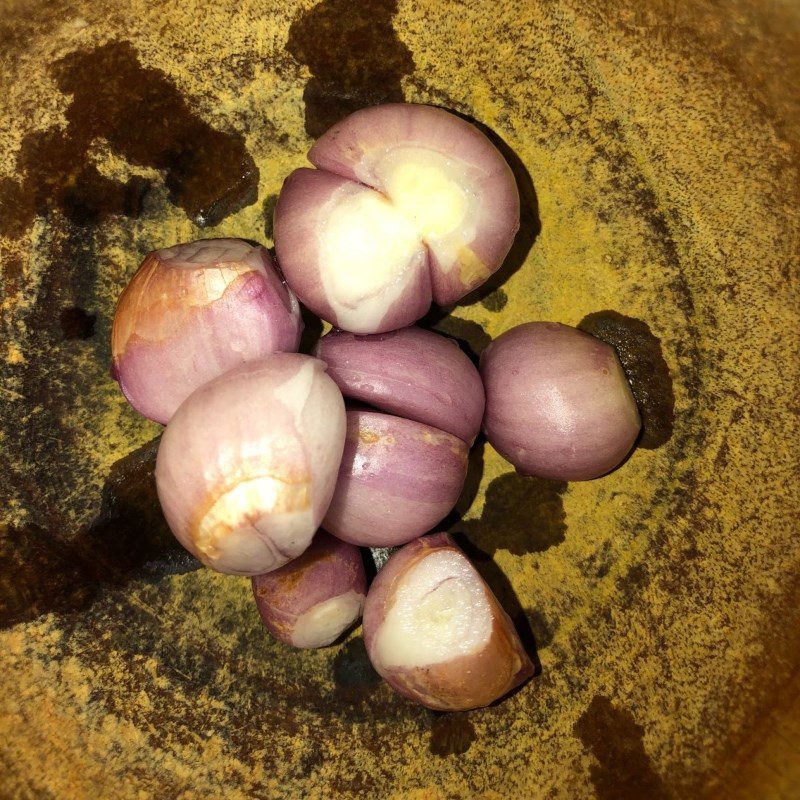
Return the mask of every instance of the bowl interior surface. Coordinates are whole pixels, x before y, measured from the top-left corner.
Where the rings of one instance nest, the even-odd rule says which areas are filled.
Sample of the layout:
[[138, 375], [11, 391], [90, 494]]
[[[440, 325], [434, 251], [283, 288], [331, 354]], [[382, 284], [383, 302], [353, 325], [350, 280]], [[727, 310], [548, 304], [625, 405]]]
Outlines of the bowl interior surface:
[[[555, 798], [790, 797], [800, 792], [800, 568], [798, 215], [800, 12], [789, 4], [754, 2], [675, 4], [672, 0], [523, 3], [362, 0], [281, 1], [1, 0], [0, 5], [0, 308], [0, 455], [3, 476], [0, 499], [0, 775], [8, 797], [131, 797]], [[474, 449], [465, 496], [446, 523], [512, 616], [539, 666], [537, 678], [494, 707], [461, 714], [433, 714], [396, 696], [371, 669], [358, 628], [339, 644], [317, 652], [294, 651], [271, 639], [260, 625], [247, 581], [202, 570], [173, 542], [158, 509], [152, 475], [159, 428], [134, 414], [109, 376], [109, 337], [116, 298], [147, 251], [196, 237], [239, 236], [272, 244], [272, 213], [282, 181], [331, 122], [366, 104], [401, 100], [440, 105], [484, 124], [513, 166], [522, 197], [522, 228], [502, 272], [456, 308], [430, 312], [424, 324], [458, 338], [473, 356], [502, 331], [532, 318], [578, 325], [617, 346], [641, 406], [645, 425], [640, 445], [620, 469], [600, 480], [569, 484], [520, 476], [484, 442]]]

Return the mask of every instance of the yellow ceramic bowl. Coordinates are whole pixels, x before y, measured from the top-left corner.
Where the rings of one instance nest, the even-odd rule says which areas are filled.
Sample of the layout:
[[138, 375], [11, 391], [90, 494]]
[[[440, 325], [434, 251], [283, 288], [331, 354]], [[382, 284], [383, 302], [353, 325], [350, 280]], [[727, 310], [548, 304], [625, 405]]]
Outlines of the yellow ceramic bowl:
[[[799, 284], [800, 10], [795, 2], [554, 1], [322, 0], [318, 3], [275, 0], [1, 0], [0, 10], [0, 224], [2, 529], [0, 535], [0, 795], [10, 798], [518, 798], [800, 797]], [[530, 318], [581, 324], [620, 347], [645, 415], [648, 437], [622, 468], [602, 480], [568, 485], [519, 477], [487, 444], [475, 450], [467, 495], [451, 525], [538, 654], [540, 675], [495, 707], [463, 714], [434, 714], [395, 695], [370, 669], [358, 629], [342, 644], [317, 652], [295, 652], [269, 638], [260, 626], [248, 582], [196, 569], [173, 548], [157, 509], [151, 475], [157, 428], [132, 412], [109, 376], [109, 335], [115, 299], [147, 250], [200, 236], [235, 235], [271, 243], [271, 213], [283, 176], [303, 162], [312, 137], [341, 115], [364, 104], [401, 99], [444, 106], [477, 119], [497, 135], [515, 168], [523, 198], [523, 229], [499, 281], [429, 323], [480, 350], [492, 336]]]

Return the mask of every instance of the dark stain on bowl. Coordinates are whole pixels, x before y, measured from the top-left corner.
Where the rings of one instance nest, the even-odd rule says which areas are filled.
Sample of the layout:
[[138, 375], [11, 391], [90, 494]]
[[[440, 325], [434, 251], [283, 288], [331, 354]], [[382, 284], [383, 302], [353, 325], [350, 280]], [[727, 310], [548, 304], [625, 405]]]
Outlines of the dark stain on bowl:
[[[83, 463], [60, 463], [61, 454], [75, 451], [80, 430], [71, 421], [76, 398], [89, 395], [97, 375], [90, 370], [73, 370], [67, 383], [62, 378], [65, 357], [64, 340], [90, 340], [96, 360], [108, 363], [107, 337], [94, 337], [96, 315], [85, 310], [103, 305], [96, 293], [97, 251], [102, 235], [97, 224], [114, 215], [138, 216], [151, 180], [135, 175], [120, 181], [103, 174], [94, 157], [98, 141], [133, 166], [162, 169], [170, 199], [199, 224], [212, 224], [256, 199], [258, 171], [240, 136], [216, 130], [194, 113], [173, 82], [162, 71], [143, 67], [131, 43], [111, 42], [96, 49], [71, 53], [50, 67], [58, 89], [71, 98], [65, 110], [66, 124], [25, 135], [15, 165], [18, 177], [0, 179], [0, 235], [20, 238], [36, 217], [54, 215], [41, 250], [45, 263], [30, 311], [25, 316], [27, 358], [9, 366], [21, 399], [38, 412], [27, 416], [25, 425], [9, 427], [9, 451], [36, 454], [21, 468], [11, 461], [6, 477], [31, 515], [25, 527], [6, 530], [0, 544], [3, 560], [14, 580], [0, 587], [0, 617], [5, 625], [51, 610], [78, 610], [92, 603], [102, 585], [123, 583], [129, 575], [157, 575], [194, 568], [198, 564], [177, 545], [160, 515], [152, 475], [156, 445], [147, 446], [114, 464], [102, 492], [97, 520], [76, 530], [67, 497], [75, 496], [71, 477], [80, 473]], [[19, 258], [5, 274], [4, 290], [17, 291], [25, 273]]]
[[439, 757], [443, 757], [451, 755], [462, 755], [468, 751], [472, 743], [476, 738], [475, 727], [464, 712], [447, 713], [437, 714], [432, 725], [429, 743], [429, 749], [432, 754]]
[[398, 5], [397, 0], [367, 0], [357, 3], [347, 0], [324, 0], [311, 8], [299, 13], [290, 26], [287, 49], [292, 56], [310, 68], [312, 76], [304, 88], [305, 128], [309, 136], [316, 138], [341, 119], [361, 108], [382, 103], [404, 101], [401, 78], [412, 73], [415, 67], [411, 51], [399, 38], [392, 24]]
[[[78, 366], [74, 360], [74, 347], [65, 339], [73, 333], [88, 332], [84, 324], [72, 327], [75, 317], [62, 319], [59, 310], [74, 308], [103, 308], [104, 298], [98, 296], [95, 282], [98, 264], [96, 234], [66, 219], [60, 224], [49, 225], [40, 254], [43, 263], [39, 271], [39, 281], [31, 303], [22, 315], [25, 333], [17, 340], [26, 357], [8, 365], [8, 376], [14, 383], [21, 400], [4, 408], [6, 418], [21, 417], [21, 424], [6, 425], [6, 452], [23, 455], [24, 461], [9, 458], [6, 473], [7, 482], [29, 515], [25, 522], [64, 541], [78, 533], [72, 515], [75, 506], [66, 498], [76, 499], [76, 480], [86, 463], [73, 455], [81, 449], [81, 429], [73, 424], [77, 406], [93, 394], [100, 372], [94, 364], [110, 362], [109, 337], [93, 336], [86, 340], [94, 363]], [[37, 409], [33, 414], [26, 414], [26, 409]], [[97, 316], [101, 326], [104, 321], [102, 314]]]
[[93, 160], [90, 148], [100, 139], [132, 165], [163, 170], [170, 200], [185, 211], [197, 225], [213, 225], [256, 200], [259, 172], [240, 135], [217, 130], [192, 111], [190, 104], [163, 71], [142, 66], [131, 43], [111, 42], [93, 50], [68, 54], [51, 68], [59, 90], [73, 98], [65, 113], [67, 125], [30, 133], [23, 139], [15, 170], [25, 177], [0, 179], [0, 233], [19, 238], [35, 217], [58, 208], [70, 222], [89, 227], [112, 215], [138, 216], [151, 181], [136, 175], [123, 182], [103, 175]]
[[566, 517], [562, 497], [568, 487], [566, 482], [523, 476], [515, 472], [510, 472], [492, 480], [486, 490], [484, 506], [479, 519], [462, 520], [453, 527], [467, 537], [472, 546], [485, 554], [484, 558], [488, 558], [501, 548], [517, 555], [544, 551], [563, 542], [567, 531]]
[[102, 490], [100, 511], [96, 520], [87, 531], [82, 542], [85, 553], [96, 561], [108, 581], [119, 584], [132, 575], [157, 579], [170, 574], [183, 573], [199, 568], [200, 563], [181, 547], [172, 534], [165, 520], [158, 501], [154, 472], [160, 436], [117, 461], [113, 466]]
[[[5, 251], [2, 252], [3, 264], [2, 274], [0, 276], [0, 287], [2, 287], [2, 292], [7, 296], [12, 296], [20, 290], [25, 270], [25, 266], [22, 258], [17, 255]], [[0, 210], [3, 206], [3, 200], [0, 196]], [[2, 187], [2, 181], [0, 181], [0, 190]]]
[[642, 419], [642, 432], [637, 446], [647, 449], [654, 449], [668, 442], [673, 432], [675, 398], [670, 371], [663, 354], [660, 340], [652, 332], [646, 322], [610, 310], [604, 310], [587, 315], [578, 325], [580, 329], [606, 342], [615, 348], [632, 388]]
[[504, 289], [498, 287], [481, 299], [481, 303], [489, 312], [498, 313], [504, 309], [508, 301], [508, 296]]
[[650, 800], [665, 800], [669, 796], [644, 747], [643, 740], [644, 729], [635, 720], [628, 710], [615, 706], [610, 699], [602, 695], [595, 695], [574, 726], [574, 732], [595, 758], [597, 763], [591, 766], [590, 775], [599, 800], [639, 800], [644, 797]]
[[262, 207], [262, 211], [264, 220], [264, 229], [265, 237], [270, 240], [274, 239], [274, 213], [278, 198], [278, 194], [269, 194], [265, 199]]
[[333, 661], [333, 678], [337, 687], [369, 693], [380, 684], [381, 678], [374, 669], [368, 657], [363, 637], [359, 636], [346, 642], [339, 651]]
[[7, 628], [19, 622], [26, 621], [48, 612], [69, 612], [87, 607], [95, 597], [96, 591], [82, 561], [72, 549], [60, 543], [49, 533], [34, 525], [7, 528], [0, 537], [0, 628]]
[[82, 308], [77, 306], [70, 306], [62, 309], [59, 319], [63, 336], [65, 340], [85, 340], [91, 338], [94, 334], [95, 324], [97, 318], [95, 314], [90, 314]]
[[180, 546], [171, 534], [158, 504], [153, 472], [159, 439], [155, 439], [115, 463], [103, 488], [100, 513], [94, 523], [67, 542], [55, 533], [35, 526], [8, 529], [0, 540], [0, 627], [6, 627], [50, 611], [65, 612], [84, 610], [93, 602], [104, 586], [121, 586], [133, 577], [157, 580], [165, 575], [186, 572], [199, 567], [199, 563]]

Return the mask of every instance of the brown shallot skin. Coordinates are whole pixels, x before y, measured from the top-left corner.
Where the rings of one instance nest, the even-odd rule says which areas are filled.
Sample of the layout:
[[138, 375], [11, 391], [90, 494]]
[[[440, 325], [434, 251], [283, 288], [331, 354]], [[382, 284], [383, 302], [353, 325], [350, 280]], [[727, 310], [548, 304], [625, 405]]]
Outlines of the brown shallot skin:
[[378, 574], [369, 590], [363, 616], [363, 629], [368, 654], [375, 669], [400, 694], [431, 709], [452, 711], [473, 709], [491, 704], [531, 677], [535, 669], [521, 643], [513, 624], [481, 577], [448, 534], [438, 533], [417, 539], [393, 554]]
[[363, 402], [379, 410], [433, 426], [456, 436], [470, 444], [479, 432], [484, 412], [484, 389], [478, 370], [453, 339], [413, 326], [387, 333], [361, 336], [339, 330], [333, 330], [321, 338], [313, 353], [328, 364], [328, 374], [335, 381], [346, 398]]
[[464, 440], [427, 425], [395, 416], [360, 408], [347, 407], [347, 434], [335, 491], [323, 524], [326, 530], [345, 541], [362, 546], [383, 547], [400, 545], [430, 530], [453, 509], [462, 490], [468, 466], [468, 448]]
[[275, 208], [274, 231], [277, 254], [288, 283], [307, 307], [338, 328], [362, 334], [387, 332], [408, 325], [423, 316], [432, 302], [450, 305], [486, 281], [502, 265], [519, 227], [519, 195], [514, 175], [501, 153], [477, 127], [444, 109], [420, 104], [392, 103], [358, 110], [331, 128], [312, 146], [308, 158], [317, 169], [299, 168], [286, 179]]
[[198, 387], [239, 364], [274, 352], [297, 351], [303, 326], [298, 301], [282, 279], [266, 248], [237, 239], [206, 239], [177, 245], [148, 254], [118, 300], [112, 331], [112, 373], [126, 398], [140, 414], [165, 425], [179, 405]]
[[602, 476], [617, 467], [631, 450], [641, 430], [641, 420], [629, 383], [614, 349], [609, 345], [575, 328], [552, 322], [531, 322], [513, 328], [496, 338], [483, 352], [479, 368], [487, 394], [483, 429], [491, 445], [523, 474], [566, 481], [588, 480]]
[[264, 624], [273, 636], [291, 646], [302, 648], [318, 648], [331, 644], [360, 618], [367, 590], [366, 576], [360, 548], [337, 539], [320, 529], [307, 550], [298, 557], [277, 570], [251, 578], [257, 607]]

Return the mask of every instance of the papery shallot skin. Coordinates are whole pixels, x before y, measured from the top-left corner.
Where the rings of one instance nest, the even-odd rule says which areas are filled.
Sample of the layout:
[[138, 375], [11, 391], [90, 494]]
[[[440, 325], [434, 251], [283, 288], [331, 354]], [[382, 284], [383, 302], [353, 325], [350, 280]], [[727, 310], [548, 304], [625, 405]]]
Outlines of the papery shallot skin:
[[[363, 619], [364, 638], [369, 657], [376, 670], [396, 691], [415, 702], [436, 710], [466, 710], [491, 704], [531, 677], [534, 669], [511, 621], [481, 577], [448, 534], [436, 533], [412, 541], [391, 556], [375, 578], [368, 592]], [[428, 587], [415, 576], [426, 569], [424, 561], [431, 558], [441, 560], [442, 575], [437, 576], [435, 568], [429, 577], [438, 580]], [[424, 603], [449, 583], [451, 587], [445, 597], [434, 605], [429, 618]], [[426, 593], [416, 599], [413, 588], [416, 581]], [[437, 642], [430, 639], [452, 640], [437, 653]], [[462, 647], [464, 638], [472, 640], [466, 650]], [[449, 647], [454, 651], [451, 658], [446, 658]], [[449, 623], [458, 629], [448, 632]], [[460, 627], [466, 631], [463, 638], [459, 632]]]
[[[381, 333], [411, 324], [425, 313], [432, 300], [441, 305], [450, 305], [486, 281], [499, 268], [510, 249], [519, 226], [519, 195], [514, 175], [501, 153], [476, 126], [445, 110], [431, 106], [394, 103], [359, 110], [331, 128], [310, 148], [309, 159], [318, 170], [298, 169], [287, 178], [275, 209], [274, 226], [277, 255], [289, 283], [303, 302], [334, 326], [356, 333]], [[357, 290], [360, 275], [366, 286], [361, 295]]]
[[328, 374], [337, 384], [346, 398], [364, 402], [379, 410], [430, 425], [452, 434], [471, 444], [480, 430], [484, 409], [484, 389], [478, 370], [453, 340], [436, 333], [413, 326], [388, 333], [362, 336], [335, 329], [321, 338], [313, 353], [328, 364]]
[[178, 245], [149, 253], [118, 301], [112, 332], [112, 373], [129, 402], [140, 414], [165, 425], [182, 401], [198, 387], [239, 364], [275, 352], [298, 350], [302, 326], [299, 304], [293, 292], [285, 285], [266, 248], [237, 239], [208, 239]]
[[320, 530], [304, 553], [284, 566], [269, 573], [253, 577], [252, 582], [255, 600], [262, 620], [272, 635], [289, 645], [301, 648], [314, 648], [328, 646], [360, 618], [367, 590], [365, 569], [360, 549]]
[[458, 437], [427, 425], [395, 416], [349, 406], [347, 410], [347, 434], [335, 491], [323, 524], [326, 530], [344, 541], [363, 546], [384, 547], [400, 545], [430, 530], [453, 509], [462, 490], [468, 466], [468, 445]]
[[589, 480], [603, 475], [617, 467], [633, 447], [641, 427], [641, 419], [630, 386], [614, 349], [609, 345], [577, 329], [557, 323], [531, 322], [516, 327], [500, 335], [483, 352], [479, 366], [486, 393], [486, 406], [483, 428], [491, 445], [523, 474], [566, 481]]
[[183, 546], [208, 566], [224, 573], [252, 576], [268, 572], [297, 557], [308, 547], [330, 503], [342, 454], [346, 425], [343, 397], [334, 383], [325, 373], [325, 365], [317, 359], [298, 354], [275, 354], [242, 365], [199, 388], [181, 405], [168, 424], [160, 444], [155, 471], [158, 494], [168, 525]]

